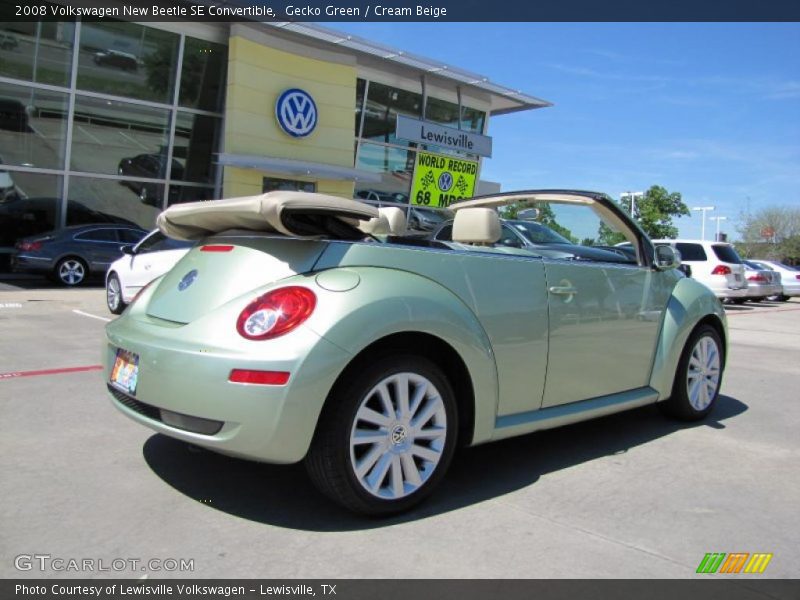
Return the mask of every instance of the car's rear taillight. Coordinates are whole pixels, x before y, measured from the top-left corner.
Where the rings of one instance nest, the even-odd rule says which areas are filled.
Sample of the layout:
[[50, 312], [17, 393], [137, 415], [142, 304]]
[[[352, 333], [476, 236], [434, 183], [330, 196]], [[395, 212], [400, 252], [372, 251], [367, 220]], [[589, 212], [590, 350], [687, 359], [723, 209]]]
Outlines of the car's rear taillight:
[[795, 274], [795, 278], [798, 280], [800, 280], [800, 274], [796, 275]]
[[237, 321], [237, 331], [242, 337], [252, 340], [264, 340], [274, 338], [289, 332], [297, 327], [311, 315], [316, 305], [316, 296], [310, 289], [298, 286], [291, 286], [274, 290], [261, 296], [248, 305], [240, 314]]
[[205, 245], [200, 248], [200, 252], [229, 252], [233, 250], [234, 246], [232, 245]]
[[769, 280], [763, 275], [758, 273], [747, 277], [748, 281], [759, 282], [765, 283]]
[[37, 251], [41, 249], [43, 245], [42, 241], [35, 241], [33, 242], [20, 242], [16, 244], [16, 248], [21, 251]]
[[715, 275], [728, 275], [732, 273], [731, 268], [725, 265], [717, 265], [710, 274]]

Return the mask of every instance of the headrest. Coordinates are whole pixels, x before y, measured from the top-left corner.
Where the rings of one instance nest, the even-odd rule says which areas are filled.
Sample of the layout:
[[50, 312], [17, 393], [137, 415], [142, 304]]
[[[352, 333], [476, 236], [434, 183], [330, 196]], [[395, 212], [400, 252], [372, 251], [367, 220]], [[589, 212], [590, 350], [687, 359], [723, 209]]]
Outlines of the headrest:
[[475, 244], [493, 244], [501, 238], [501, 225], [500, 220], [495, 210], [490, 208], [465, 208], [456, 212], [452, 232], [452, 240], [455, 242]]
[[366, 221], [362, 221], [358, 224], [358, 228], [363, 232], [370, 235], [385, 235], [390, 233], [390, 224], [385, 215], [379, 213], [379, 216]]
[[382, 207], [378, 209], [380, 216], [385, 218], [387, 221], [389, 229], [389, 234], [397, 236], [403, 236], [406, 232], [406, 218], [404, 210], [395, 206], [388, 207]]

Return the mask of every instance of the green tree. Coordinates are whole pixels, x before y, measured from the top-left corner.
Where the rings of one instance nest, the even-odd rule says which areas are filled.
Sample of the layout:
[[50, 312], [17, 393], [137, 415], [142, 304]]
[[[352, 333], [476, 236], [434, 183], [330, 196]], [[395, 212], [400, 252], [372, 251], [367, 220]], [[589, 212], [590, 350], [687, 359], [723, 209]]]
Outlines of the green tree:
[[800, 208], [785, 206], [769, 206], [755, 213], [742, 215], [739, 220], [738, 230], [741, 238], [737, 245], [737, 249], [746, 257], [756, 257], [794, 262], [800, 261]]
[[[636, 199], [635, 208], [635, 219], [643, 230], [653, 239], [668, 238], [677, 238], [679, 229], [673, 224], [673, 218], [691, 215], [689, 209], [683, 201], [680, 192], [670, 192], [662, 186], [653, 185], [645, 192], [644, 196]], [[612, 245], [626, 240], [622, 234], [613, 231], [603, 223], [599, 228], [598, 237], [602, 244]], [[630, 214], [631, 210], [631, 197], [623, 197], [620, 207]]]

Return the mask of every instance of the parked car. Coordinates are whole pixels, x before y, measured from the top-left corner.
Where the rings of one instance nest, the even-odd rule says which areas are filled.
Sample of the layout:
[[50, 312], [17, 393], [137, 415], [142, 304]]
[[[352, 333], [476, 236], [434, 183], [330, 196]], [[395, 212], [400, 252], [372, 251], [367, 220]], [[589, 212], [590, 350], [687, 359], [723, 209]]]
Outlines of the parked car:
[[66, 227], [59, 230], [22, 239], [15, 245], [15, 252], [11, 258], [12, 271], [45, 274], [68, 286], [78, 286], [91, 274], [105, 273], [111, 263], [122, 254], [119, 245], [136, 243], [148, 233], [142, 229], [103, 224]]
[[432, 232], [439, 228], [443, 223], [453, 218], [453, 213], [447, 210], [440, 209], [440, 210], [411, 206], [408, 210], [407, 222], [409, 230]]
[[93, 59], [96, 65], [115, 67], [127, 71], [136, 72], [138, 69], [138, 60], [135, 55], [126, 52], [110, 49], [101, 51], [95, 53]]
[[778, 273], [781, 278], [781, 284], [782, 290], [779, 294], [769, 297], [770, 300], [783, 301], [787, 301], [791, 297], [800, 296], [800, 273], [794, 268], [783, 263], [775, 261], [763, 259], [753, 259], [749, 261], [762, 268], [772, 270]]
[[169, 271], [189, 250], [194, 243], [189, 241], [175, 240], [167, 237], [159, 230], [154, 230], [135, 245], [125, 245], [120, 248], [123, 255], [111, 264], [106, 275], [106, 295], [108, 308], [114, 314], [120, 314], [140, 290], [151, 281]]
[[[118, 165], [118, 175], [151, 178], [165, 178], [166, 174], [167, 158], [164, 154], [146, 153], [131, 157], [123, 158]], [[163, 198], [163, 184], [126, 180], [121, 183], [137, 193], [141, 202], [154, 206], [159, 206]], [[171, 178], [179, 179], [183, 178], [183, 167], [179, 161], [173, 158], [172, 163]], [[178, 189], [173, 187], [173, 194], [177, 193]]]
[[662, 239], [652, 241], [657, 246], [668, 245], [679, 251], [682, 263], [690, 265], [692, 277], [709, 287], [719, 299], [726, 301], [746, 300], [748, 296], [748, 283], [745, 274], [745, 269], [741, 259], [732, 245], [724, 242], [693, 240], [681, 240]]
[[745, 273], [748, 283], [748, 295], [746, 299], [735, 299], [734, 302], [741, 304], [746, 300], [754, 302], [760, 302], [770, 297], [775, 297], [782, 294], [781, 278], [780, 274], [775, 271], [764, 268], [748, 260], [743, 260], [743, 264], [745, 268]]
[[[23, 198], [19, 196], [11, 196], [4, 202], [0, 203], [0, 246], [12, 247], [19, 239], [49, 232], [57, 228], [63, 199], [57, 198]], [[105, 223], [137, 227], [135, 223], [125, 218], [95, 210], [77, 201], [69, 200], [67, 203], [66, 226]]]
[[389, 192], [377, 190], [372, 190], [367, 189], [363, 190], [359, 190], [355, 192], [355, 198], [358, 199], [380, 204], [392, 204], [396, 203], [403, 204], [407, 204], [409, 198], [407, 194], [396, 192]]
[[[229, 455], [273, 463], [304, 462], [313, 482], [330, 498], [356, 512], [382, 516], [408, 509], [432, 491], [443, 477], [457, 448], [559, 426], [653, 403], [680, 419], [697, 420], [707, 416], [717, 401], [726, 355], [726, 314], [709, 288], [676, 272], [677, 254], [670, 246], [655, 248], [639, 227], [605, 195], [588, 192], [530, 191], [477, 198], [456, 204], [451, 242], [365, 234], [382, 216], [376, 207], [346, 199], [299, 192], [274, 192], [259, 196], [172, 206], [158, 216], [158, 227], [169, 237], [201, 240], [166, 274], [147, 286], [120, 317], [107, 325], [103, 352], [106, 384], [114, 405], [128, 417], [162, 434]], [[580, 219], [595, 214], [635, 243], [637, 261], [629, 264], [613, 253], [545, 257], [546, 249], [496, 246], [503, 232], [496, 208], [520, 202], [566, 208]], [[621, 260], [609, 269], [608, 256]]]
[[0, 32], [0, 49], [7, 50], [14, 50], [18, 47], [19, 43], [15, 35], [7, 32]]
[[[12, 200], [16, 200], [20, 197], [14, 181], [10, 173], [4, 169], [0, 169], [0, 203]], [[0, 165], [2, 165], [2, 159], [0, 159]]]
[[[501, 236], [493, 245], [513, 249], [533, 250], [545, 257], [552, 258], [573, 258], [617, 263], [636, 262], [636, 254], [631, 245], [631, 252], [615, 251], [576, 244], [545, 225], [532, 220], [514, 220], [500, 219]], [[454, 221], [449, 221], [442, 224], [436, 232], [432, 235], [432, 239], [445, 243], [453, 241], [453, 233]], [[461, 246], [457, 243], [452, 247], [458, 248]]]
[[29, 125], [29, 118], [27, 108], [23, 103], [16, 99], [4, 98], [0, 98], [0, 129], [13, 132], [26, 133], [33, 132]]

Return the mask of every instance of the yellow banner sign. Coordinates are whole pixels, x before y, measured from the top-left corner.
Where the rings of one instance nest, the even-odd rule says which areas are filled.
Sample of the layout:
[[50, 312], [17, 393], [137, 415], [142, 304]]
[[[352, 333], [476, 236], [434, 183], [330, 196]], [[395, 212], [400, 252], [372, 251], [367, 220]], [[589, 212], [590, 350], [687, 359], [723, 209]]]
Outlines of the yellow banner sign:
[[471, 198], [474, 194], [479, 163], [454, 157], [423, 152], [417, 152], [411, 191], [411, 204], [421, 206], [448, 207], [452, 202], [466, 198]]

